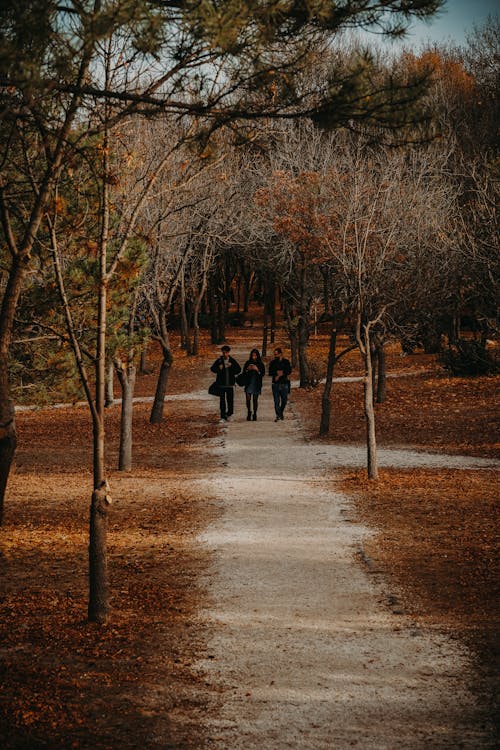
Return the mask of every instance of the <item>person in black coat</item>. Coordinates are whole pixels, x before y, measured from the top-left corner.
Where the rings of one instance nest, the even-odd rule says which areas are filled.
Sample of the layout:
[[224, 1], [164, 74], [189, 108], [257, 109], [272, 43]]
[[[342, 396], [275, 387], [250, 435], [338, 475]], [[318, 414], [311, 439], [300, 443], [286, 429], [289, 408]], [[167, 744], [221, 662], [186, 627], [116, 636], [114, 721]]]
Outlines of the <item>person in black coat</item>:
[[284, 412], [287, 402], [290, 385], [290, 381], [289, 377], [292, 369], [289, 360], [284, 357], [281, 348], [277, 347], [274, 352], [275, 358], [269, 363], [268, 372], [272, 379], [272, 389], [276, 416], [275, 420], [276, 422], [284, 419]]
[[221, 420], [225, 421], [232, 416], [234, 408], [234, 388], [236, 375], [241, 372], [241, 368], [237, 361], [230, 355], [230, 348], [227, 344], [221, 347], [221, 355], [211, 366], [211, 371], [216, 374], [216, 384], [221, 388], [220, 403], [220, 408]]
[[[256, 421], [257, 417], [258, 404], [258, 400], [262, 387], [262, 382], [265, 371], [265, 366], [257, 349], [252, 349], [250, 353], [249, 358], [245, 363], [243, 367], [244, 382], [245, 382], [244, 388], [246, 397], [247, 415], [247, 421], [251, 420]], [[251, 404], [253, 405], [253, 413], [252, 415]]]

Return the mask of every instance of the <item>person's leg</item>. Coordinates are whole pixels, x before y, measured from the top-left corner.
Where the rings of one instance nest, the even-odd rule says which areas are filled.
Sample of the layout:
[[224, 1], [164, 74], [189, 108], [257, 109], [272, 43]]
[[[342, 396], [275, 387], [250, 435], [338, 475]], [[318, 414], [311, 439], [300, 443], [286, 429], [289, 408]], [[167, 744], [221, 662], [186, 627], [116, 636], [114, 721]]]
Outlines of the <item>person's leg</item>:
[[227, 415], [228, 417], [232, 416], [234, 409], [234, 390], [231, 386], [226, 389], [227, 405]]
[[256, 421], [257, 417], [258, 401], [258, 394], [253, 394], [252, 401], [253, 399], [253, 421]]
[[247, 421], [251, 421], [251, 394], [247, 393], [245, 393], [246, 398], [247, 414]]
[[274, 383], [272, 385], [272, 390], [274, 402], [274, 406], [277, 419], [280, 415], [280, 397], [279, 388], [278, 384]]
[[283, 419], [283, 415], [288, 399], [288, 390], [286, 385], [282, 385], [280, 388], [281, 401], [280, 408], [280, 415], [281, 419]]
[[220, 401], [220, 413], [221, 419], [226, 419], [226, 401], [225, 390], [221, 390]]

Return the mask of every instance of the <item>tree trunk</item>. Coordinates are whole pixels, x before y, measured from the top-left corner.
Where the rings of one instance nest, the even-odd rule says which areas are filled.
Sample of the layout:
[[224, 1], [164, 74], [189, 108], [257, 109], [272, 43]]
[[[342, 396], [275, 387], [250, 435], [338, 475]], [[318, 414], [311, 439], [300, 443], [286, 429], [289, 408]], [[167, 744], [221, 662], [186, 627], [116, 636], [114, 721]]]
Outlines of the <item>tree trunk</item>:
[[378, 351], [378, 350], [373, 339], [370, 346], [372, 369], [371, 373], [372, 383], [372, 390], [373, 398], [375, 399], [377, 376]]
[[163, 358], [157, 383], [156, 391], [151, 413], [150, 418], [150, 424], [157, 424], [162, 421], [164, 408], [164, 401], [167, 389], [169, 375], [173, 360], [171, 349], [162, 344]]
[[148, 374], [147, 363], [147, 345], [144, 345], [143, 349], [141, 350], [140, 359], [140, 364], [139, 373], [140, 375], [144, 375]]
[[121, 388], [122, 394], [120, 433], [119, 458], [118, 469], [121, 471], [130, 471], [132, 467], [132, 436], [133, 414], [133, 399], [136, 375], [136, 368], [132, 357], [126, 365], [119, 361], [116, 364], [116, 369]]
[[322, 397], [322, 409], [319, 432], [321, 436], [329, 433], [331, 408], [331, 394], [333, 378], [334, 368], [336, 360], [336, 347], [337, 331], [336, 327], [332, 327], [330, 338], [328, 359], [326, 376], [324, 389]]
[[217, 315], [217, 343], [222, 343], [226, 340], [225, 337], [225, 316], [226, 312], [225, 305], [225, 301], [222, 294], [218, 294], [216, 299]]
[[114, 365], [112, 361], [109, 361], [107, 368], [106, 386], [105, 405], [106, 408], [114, 404], [114, 391], [113, 387], [114, 381]]
[[22, 258], [19, 254], [14, 257], [5, 289], [3, 297], [0, 315], [0, 521], [3, 517], [4, 499], [9, 475], [17, 444], [17, 438], [14, 403], [11, 398], [10, 393], [8, 373], [8, 362], [10, 345], [15, 312], [29, 260], [29, 254]]
[[1, 402], [0, 431], [0, 525], [3, 521], [4, 499], [9, 475], [17, 443], [17, 438], [15, 424], [15, 414], [14, 403], [9, 400]]
[[91, 500], [90, 521], [89, 560], [89, 578], [91, 582], [88, 610], [88, 617], [90, 621], [102, 623], [106, 621], [109, 609], [108, 592], [108, 581], [107, 550], [106, 546], [108, 509], [111, 499], [109, 495], [107, 482], [103, 481], [101, 485], [93, 491]]
[[276, 329], [276, 297], [275, 288], [273, 284], [272, 292], [270, 300], [270, 314], [271, 322], [270, 341], [271, 345], [275, 343]]
[[190, 346], [188, 321], [186, 309], [186, 302], [185, 289], [184, 274], [182, 274], [181, 278], [180, 293], [180, 317], [181, 339], [181, 347], [189, 352]]
[[375, 415], [373, 399], [372, 362], [369, 327], [365, 325], [365, 336], [364, 347], [362, 351], [362, 355], [365, 367], [364, 386], [364, 408], [366, 427], [367, 453], [367, 466], [369, 479], [378, 479], [377, 450], [376, 442]]
[[290, 342], [291, 356], [291, 366], [294, 370], [297, 366], [298, 358], [298, 344], [297, 331], [292, 321], [290, 309], [289, 309], [287, 304], [285, 303], [284, 309], [284, 313], [287, 326], [288, 334]]
[[217, 317], [215, 295], [211, 287], [208, 294], [208, 303], [210, 318], [210, 323], [211, 343], [215, 344], [219, 343], [218, 338], [217, 321]]
[[244, 272], [244, 293], [243, 312], [247, 313], [249, 311], [250, 291], [252, 276], [251, 272]]
[[265, 357], [267, 356], [268, 330], [268, 323], [269, 317], [268, 319], [267, 298], [264, 305], [263, 324], [262, 351], [260, 356]]
[[104, 416], [106, 365], [107, 297], [108, 297], [107, 252], [109, 237], [110, 202], [109, 198], [110, 186], [108, 178], [110, 173], [109, 160], [109, 136], [107, 126], [104, 131], [103, 148], [102, 222], [99, 246], [99, 278], [95, 373], [95, 408], [93, 416], [94, 489], [91, 502], [89, 537], [89, 597], [88, 616], [90, 621], [103, 622], [107, 619], [108, 609], [108, 589], [106, 540], [108, 511], [108, 486], [105, 476], [105, 439]]
[[309, 338], [309, 327], [307, 322], [302, 314], [299, 318], [297, 333], [298, 333], [298, 350], [300, 387], [307, 387], [310, 383], [310, 377], [309, 366], [307, 358], [307, 349]]
[[387, 373], [386, 356], [385, 345], [383, 341], [377, 345], [378, 370], [377, 387], [377, 403], [384, 403], [386, 399], [386, 377]]
[[199, 352], [199, 334], [200, 330], [199, 321], [199, 316], [200, 308], [202, 300], [204, 293], [204, 289], [201, 295], [197, 299], [194, 306], [193, 313], [193, 335], [191, 351], [190, 353], [194, 356], [197, 356]]

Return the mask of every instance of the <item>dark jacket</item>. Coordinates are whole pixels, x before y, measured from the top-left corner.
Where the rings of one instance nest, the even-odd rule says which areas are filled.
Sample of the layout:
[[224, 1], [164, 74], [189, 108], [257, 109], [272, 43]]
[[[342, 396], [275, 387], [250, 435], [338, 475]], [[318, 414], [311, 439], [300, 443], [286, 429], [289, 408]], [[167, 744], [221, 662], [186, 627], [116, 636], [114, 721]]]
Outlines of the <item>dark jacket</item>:
[[[262, 380], [265, 373], [265, 364], [261, 361], [255, 361], [250, 359], [245, 362], [243, 369], [243, 375], [245, 376], [244, 383], [245, 387], [249, 385], [253, 373], [257, 378], [257, 386], [260, 391], [262, 387]], [[260, 372], [256, 373], [254, 370], [249, 371], [248, 367], [253, 364], [258, 366]]]
[[[289, 360], [285, 358], [280, 359], [275, 357], [269, 364], [268, 368], [268, 372], [269, 376], [271, 376], [273, 384], [286, 384], [289, 378], [292, 369]], [[283, 374], [279, 378], [278, 380], [275, 380], [278, 370], [282, 370]]]
[[[234, 386], [235, 382], [235, 376], [241, 372], [241, 368], [237, 361], [229, 355], [228, 359], [232, 366], [226, 368], [224, 365], [224, 357], [220, 356], [211, 366], [210, 370], [216, 374], [216, 383], [220, 386]], [[222, 363], [222, 369], [219, 367]]]

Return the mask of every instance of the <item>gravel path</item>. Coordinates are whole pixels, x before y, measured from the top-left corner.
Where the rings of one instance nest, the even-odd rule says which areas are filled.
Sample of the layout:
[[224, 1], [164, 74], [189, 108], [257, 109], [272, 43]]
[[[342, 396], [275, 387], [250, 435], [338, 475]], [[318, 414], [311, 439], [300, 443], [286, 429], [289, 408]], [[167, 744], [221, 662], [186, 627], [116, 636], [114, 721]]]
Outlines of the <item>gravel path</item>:
[[[349, 748], [381, 749], [460, 748], [475, 750], [488, 747], [489, 730], [481, 722], [473, 691], [471, 665], [466, 650], [439, 634], [420, 631], [388, 596], [381, 576], [372, 576], [359, 560], [359, 551], [370, 530], [350, 521], [351, 505], [347, 496], [332, 492], [323, 476], [324, 465], [357, 466], [365, 461], [364, 449], [306, 443], [298, 422], [289, 409], [285, 421], [275, 424], [269, 382], [265, 384], [257, 423], [245, 421], [242, 393], [236, 394], [237, 414], [215, 446], [221, 469], [215, 477], [199, 480], [200, 489], [219, 502], [222, 514], [199, 540], [213, 555], [213, 567], [207, 582], [212, 596], [205, 613], [211, 632], [207, 658], [198, 665], [210, 687], [214, 708], [206, 728], [213, 748], [220, 750], [343, 750]], [[422, 466], [490, 466], [492, 461], [382, 449], [379, 464]]]

